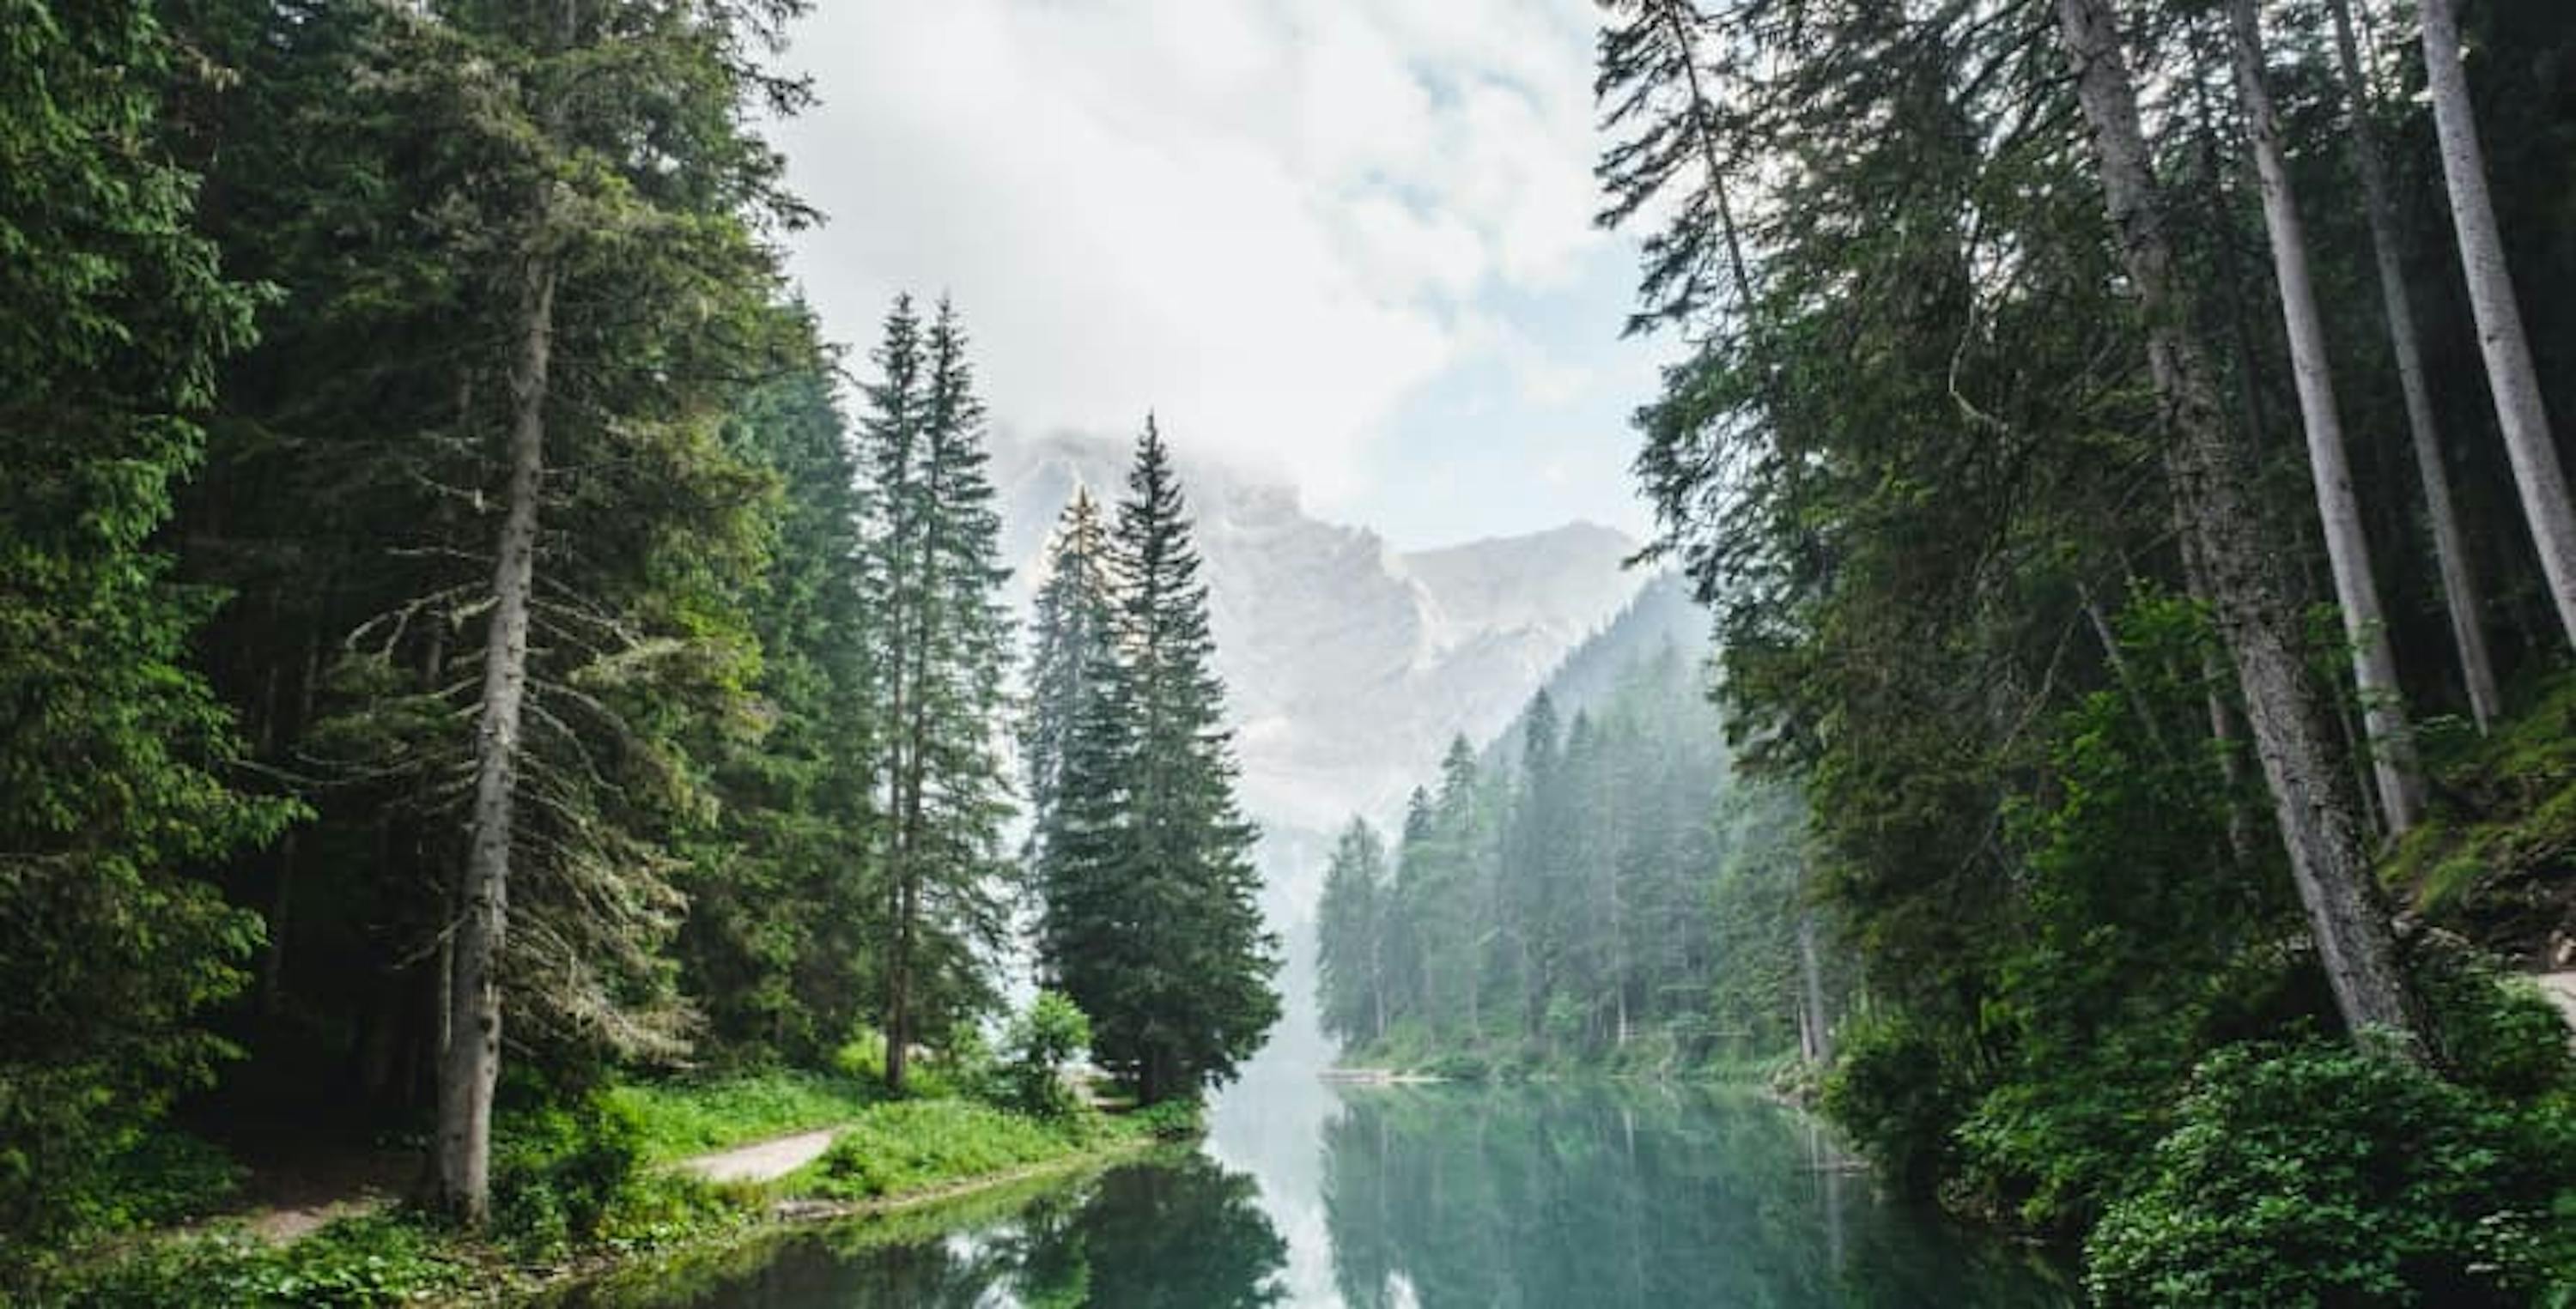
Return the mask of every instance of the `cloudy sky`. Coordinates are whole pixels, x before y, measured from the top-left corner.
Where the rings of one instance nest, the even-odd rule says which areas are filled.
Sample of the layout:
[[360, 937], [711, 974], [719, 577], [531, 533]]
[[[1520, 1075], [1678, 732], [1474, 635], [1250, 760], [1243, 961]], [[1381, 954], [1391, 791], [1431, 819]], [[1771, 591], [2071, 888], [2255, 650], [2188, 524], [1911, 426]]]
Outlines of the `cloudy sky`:
[[896, 290], [953, 294], [967, 319], [996, 421], [1017, 429], [1130, 433], [1150, 405], [1173, 440], [1288, 475], [1323, 516], [1374, 526], [1405, 547], [1542, 528], [1581, 517], [1641, 532], [1646, 520], [1629, 487], [1627, 413], [1646, 393], [1662, 346], [1617, 339], [1635, 268], [1630, 241], [1593, 230], [1589, 0], [823, 0], [799, 27], [787, 63], [812, 76], [823, 103], [776, 131], [798, 190], [832, 219], [796, 241], [793, 266], [836, 338], [864, 345]]

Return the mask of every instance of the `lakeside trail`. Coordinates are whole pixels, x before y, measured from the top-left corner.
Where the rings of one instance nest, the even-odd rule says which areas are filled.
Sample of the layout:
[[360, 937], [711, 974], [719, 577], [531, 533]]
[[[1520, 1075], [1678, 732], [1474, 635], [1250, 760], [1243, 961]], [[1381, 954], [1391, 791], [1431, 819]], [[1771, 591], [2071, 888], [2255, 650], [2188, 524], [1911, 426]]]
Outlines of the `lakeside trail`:
[[2535, 975], [2534, 979], [2544, 996], [2556, 1005], [2572, 1029], [2576, 1029], [2576, 971], [2561, 971]]
[[[243, 1205], [221, 1215], [241, 1222], [251, 1233], [272, 1245], [290, 1245], [330, 1222], [379, 1212], [395, 1205], [420, 1166], [416, 1155], [364, 1150], [343, 1156], [306, 1153], [283, 1163], [255, 1168]], [[748, 1143], [676, 1160], [663, 1166], [721, 1184], [761, 1184], [782, 1178], [822, 1157], [842, 1128], [836, 1125]]]
[[782, 1178], [824, 1156], [838, 1135], [840, 1127], [830, 1127], [764, 1140], [680, 1160], [670, 1166], [716, 1183], [762, 1183]]

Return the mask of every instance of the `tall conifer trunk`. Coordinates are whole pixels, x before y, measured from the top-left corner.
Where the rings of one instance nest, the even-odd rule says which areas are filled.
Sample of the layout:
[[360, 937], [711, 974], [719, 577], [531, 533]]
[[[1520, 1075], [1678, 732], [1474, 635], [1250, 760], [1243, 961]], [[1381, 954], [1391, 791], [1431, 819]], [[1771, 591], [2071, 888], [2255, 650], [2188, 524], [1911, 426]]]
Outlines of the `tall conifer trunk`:
[[[1804, 1052], [1811, 1062], [1828, 1065], [1834, 1060], [1831, 1026], [1825, 1003], [1814, 910], [1802, 908], [1799, 912], [1796, 929], [1800, 991], [1800, 1025], [1806, 1037]], [[1803, 899], [1804, 892], [1802, 875], [1800, 890]]]
[[2317, 950], [2340, 1011], [2349, 1028], [2393, 1028], [2419, 1057], [2422, 1049], [2397, 965], [2389, 920], [2376, 902], [2355, 802], [2339, 774], [2326, 703], [2305, 665], [2299, 615], [2261, 508], [2251, 497], [2252, 480], [2242, 448], [2226, 427], [2208, 360], [2192, 336], [2140, 121], [2135, 89], [2110, 0], [2057, 0], [2057, 14], [2099, 163], [2108, 214], [2143, 313], [2152, 378], [2163, 401], [2167, 466], [2179, 519], [2199, 550], [2218, 623], [2235, 663], [2253, 735]]
[[476, 738], [476, 775], [458, 917], [454, 926], [447, 1044], [439, 1076], [436, 1198], [441, 1207], [471, 1227], [488, 1218], [492, 1103], [499, 1067], [502, 1016], [497, 971], [507, 918], [506, 899], [527, 674], [531, 592], [536, 545], [557, 274], [551, 256], [539, 249], [528, 254], [519, 274], [519, 340], [510, 378], [512, 416], [505, 512], [498, 542]]
[[2483, 154], [2463, 63], [2456, 0], [2421, 0], [2421, 37], [2440, 153], [2460, 257], [2497, 416], [2525, 514], [2566, 640], [2576, 646], [2576, 515], [2553, 439], [2487, 185]]
[[2385, 319], [2408, 422], [2411, 448], [2423, 488], [2447, 615], [2473, 716], [2482, 733], [2499, 713], [2501, 701], [2483, 628], [2483, 603], [2452, 497], [2404, 266], [2400, 226], [2373, 120], [2367, 80], [2361, 63], [2348, 0], [2329, 0], [2340, 72], [2345, 85], [2350, 154], [2362, 188]]
[[2349, 462], [2310, 267], [2306, 240], [2280, 139], [2278, 114], [2266, 83], [2259, 23], [2253, 0], [2227, 0], [2234, 70], [2255, 160], [2321, 526], [2362, 703], [2371, 766], [2390, 833], [2402, 835], [2421, 818], [2423, 788]]

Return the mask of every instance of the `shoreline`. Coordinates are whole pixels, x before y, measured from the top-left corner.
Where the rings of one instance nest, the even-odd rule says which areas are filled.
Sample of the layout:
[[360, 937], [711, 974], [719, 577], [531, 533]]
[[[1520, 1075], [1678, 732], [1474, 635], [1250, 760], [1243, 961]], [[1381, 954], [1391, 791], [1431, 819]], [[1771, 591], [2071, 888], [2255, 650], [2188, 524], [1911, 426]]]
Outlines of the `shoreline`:
[[541, 1309], [586, 1288], [614, 1292], [622, 1279], [679, 1271], [683, 1266], [719, 1261], [762, 1244], [842, 1223], [924, 1215], [1027, 1185], [1033, 1195], [1044, 1189], [1033, 1184], [1072, 1180], [1162, 1148], [1197, 1144], [1143, 1136], [1117, 1137], [1056, 1158], [987, 1173], [965, 1175], [918, 1188], [860, 1200], [835, 1200], [787, 1191], [766, 1196], [760, 1209], [737, 1224], [712, 1226], [665, 1244], [623, 1250], [593, 1248], [553, 1267], [506, 1266], [492, 1269], [490, 1279], [425, 1303], [447, 1306], [500, 1306], [509, 1309]]

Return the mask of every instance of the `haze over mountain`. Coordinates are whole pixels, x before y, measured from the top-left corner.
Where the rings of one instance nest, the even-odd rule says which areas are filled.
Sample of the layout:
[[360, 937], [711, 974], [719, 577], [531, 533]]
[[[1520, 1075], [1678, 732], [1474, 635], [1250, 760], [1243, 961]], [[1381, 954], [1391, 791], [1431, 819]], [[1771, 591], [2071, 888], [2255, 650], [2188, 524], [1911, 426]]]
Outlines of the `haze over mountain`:
[[[1218, 655], [1236, 723], [1245, 808], [1280, 841], [1329, 832], [1355, 812], [1385, 813], [1432, 766], [1453, 734], [1482, 742], [1501, 729], [1570, 650], [1624, 608], [1644, 579], [1620, 567], [1637, 543], [1619, 531], [1582, 521], [1536, 533], [1415, 552], [1394, 551], [1371, 530], [1309, 517], [1293, 487], [1184, 453], [1182, 471], [1209, 584]], [[1025, 437], [1002, 431], [994, 437], [992, 473], [1005, 509], [1004, 555], [1013, 564], [1016, 597], [1026, 599], [1055, 517], [1079, 485], [1107, 503], [1118, 497], [1130, 451], [1127, 442], [1072, 434]]]

